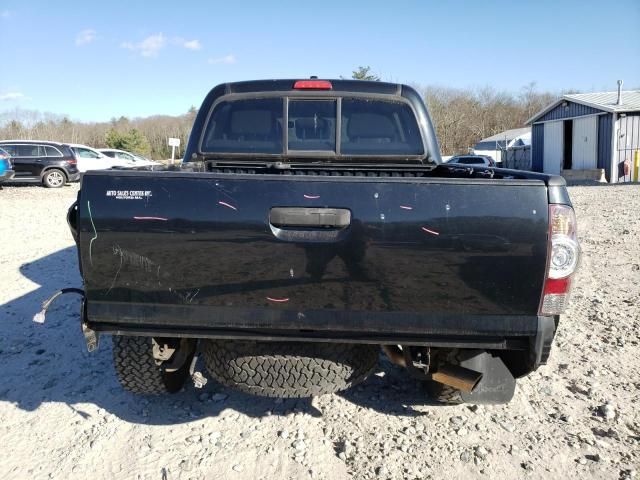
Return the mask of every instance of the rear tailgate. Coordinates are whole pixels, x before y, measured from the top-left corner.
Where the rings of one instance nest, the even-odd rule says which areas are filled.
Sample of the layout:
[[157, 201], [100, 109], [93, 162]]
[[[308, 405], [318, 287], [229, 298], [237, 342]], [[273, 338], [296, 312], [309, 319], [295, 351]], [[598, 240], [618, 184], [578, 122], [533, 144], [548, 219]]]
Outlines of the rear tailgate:
[[548, 222], [547, 188], [540, 180], [509, 180], [213, 174], [169, 172], [90, 172], [84, 175], [79, 201], [79, 243], [81, 267], [85, 281], [88, 319], [94, 323], [149, 325], [179, 327], [265, 328], [367, 331], [420, 331], [428, 321], [446, 320], [447, 330], [456, 329], [452, 319], [473, 314], [488, 319], [536, 316], [545, 274]]

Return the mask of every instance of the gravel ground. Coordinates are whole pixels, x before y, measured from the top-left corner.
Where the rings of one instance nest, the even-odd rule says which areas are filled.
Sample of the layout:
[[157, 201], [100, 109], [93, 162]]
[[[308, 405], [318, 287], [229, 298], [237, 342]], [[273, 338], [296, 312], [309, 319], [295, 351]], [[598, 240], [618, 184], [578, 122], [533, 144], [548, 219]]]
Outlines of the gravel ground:
[[562, 319], [549, 364], [518, 383], [515, 397], [509, 405], [441, 407], [430, 403], [421, 387], [402, 370], [382, 361], [378, 372], [352, 391], [301, 401], [263, 399], [240, 394], [211, 382], [201, 391], [190, 386], [177, 395], [158, 398], [138, 398], [120, 389], [111, 366], [111, 340], [104, 338], [97, 353], [86, 354], [79, 328], [77, 299], [62, 301], [50, 311], [45, 326], [30, 322], [43, 299], [62, 286], [80, 286], [75, 249], [65, 221], [66, 210], [76, 196], [77, 185], [53, 191], [34, 186], [6, 187], [0, 193], [0, 230], [2, 239], [0, 309], [0, 362], [5, 372], [0, 378], [0, 476], [5, 479], [48, 478], [234, 479], [345, 478], [492, 478], [631, 479], [640, 467], [640, 185], [570, 187], [570, 193], [576, 207], [584, 255], [569, 313]]

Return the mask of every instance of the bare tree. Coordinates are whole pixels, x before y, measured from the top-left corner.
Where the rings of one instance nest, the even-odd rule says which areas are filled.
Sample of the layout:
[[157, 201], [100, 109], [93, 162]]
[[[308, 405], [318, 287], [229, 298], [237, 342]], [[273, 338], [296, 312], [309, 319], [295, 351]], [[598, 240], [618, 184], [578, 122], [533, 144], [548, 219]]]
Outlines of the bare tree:
[[528, 119], [554, 100], [556, 96], [549, 93], [538, 93], [535, 89], [535, 83], [530, 83], [517, 95], [487, 87], [476, 89], [458, 89], [430, 86], [418, 88], [423, 94], [430, 111], [443, 154], [450, 155], [465, 153], [480, 140], [508, 129], [523, 127]]

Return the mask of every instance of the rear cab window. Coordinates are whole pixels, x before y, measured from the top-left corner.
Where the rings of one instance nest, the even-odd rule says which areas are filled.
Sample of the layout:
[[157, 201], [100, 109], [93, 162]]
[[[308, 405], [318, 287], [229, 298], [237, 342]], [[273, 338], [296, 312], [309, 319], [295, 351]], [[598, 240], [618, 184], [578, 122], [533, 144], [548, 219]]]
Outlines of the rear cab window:
[[343, 132], [341, 146], [342, 154], [369, 154], [376, 153], [386, 155], [424, 155], [424, 148], [414, 113], [407, 104], [400, 102], [359, 99], [343, 99], [342, 104], [342, 126]]
[[265, 99], [251, 99], [231, 101], [222, 101], [215, 106], [209, 119], [202, 146], [202, 151], [216, 153], [253, 153], [274, 154], [283, 153], [282, 142], [283, 102], [282, 98], [267, 98]]
[[349, 157], [366, 156], [423, 156], [425, 152], [420, 130], [414, 113], [409, 104], [399, 100], [353, 97], [334, 97], [316, 98], [279, 96], [271, 98], [248, 98], [218, 101], [211, 111], [201, 140], [200, 151], [205, 154], [244, 153], [269, 155]]
[[295, 100], [291, 99], [288, 106], [288, 149], [295, 151], [335, 151], [336, 147], [337, 104], [336, 100]]

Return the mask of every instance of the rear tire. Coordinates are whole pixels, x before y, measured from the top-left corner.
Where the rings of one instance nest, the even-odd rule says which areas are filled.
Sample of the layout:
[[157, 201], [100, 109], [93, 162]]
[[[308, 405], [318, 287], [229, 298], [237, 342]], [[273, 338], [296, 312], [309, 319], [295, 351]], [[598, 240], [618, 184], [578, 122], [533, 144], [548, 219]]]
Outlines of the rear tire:
[[114, 365], [118, 379], [123, 388], [133, 393], [145, 395], [156, 395], [168, 393], [174, 393], [180, 390], [188, 376], [190, 363], [194, 352], [190, 353], [185, 361], [179, 369], [173, 372], [165, 372], [156, 362], [153, 356], [153, 345], [151, 337], [129, 336], [113, 335], [113, 355]]
[[63, 187], [66, 183], [67, 179], [65, 174], [62, 170], [58, 169], [51, 169], [46, 171], [42, 179], [43, 185], [48, 188], [59, 188]]
[[223, 384], [251, 394], [270, 397], [291, 398], [301, 398], [321, 395], [346, 389], [364, 380], [378, 364], [379, 347], [375, 345], [319, 343], [233, 341], [210, 340], [205, 343], [204, 352], [204, 360], [210, 375]]

